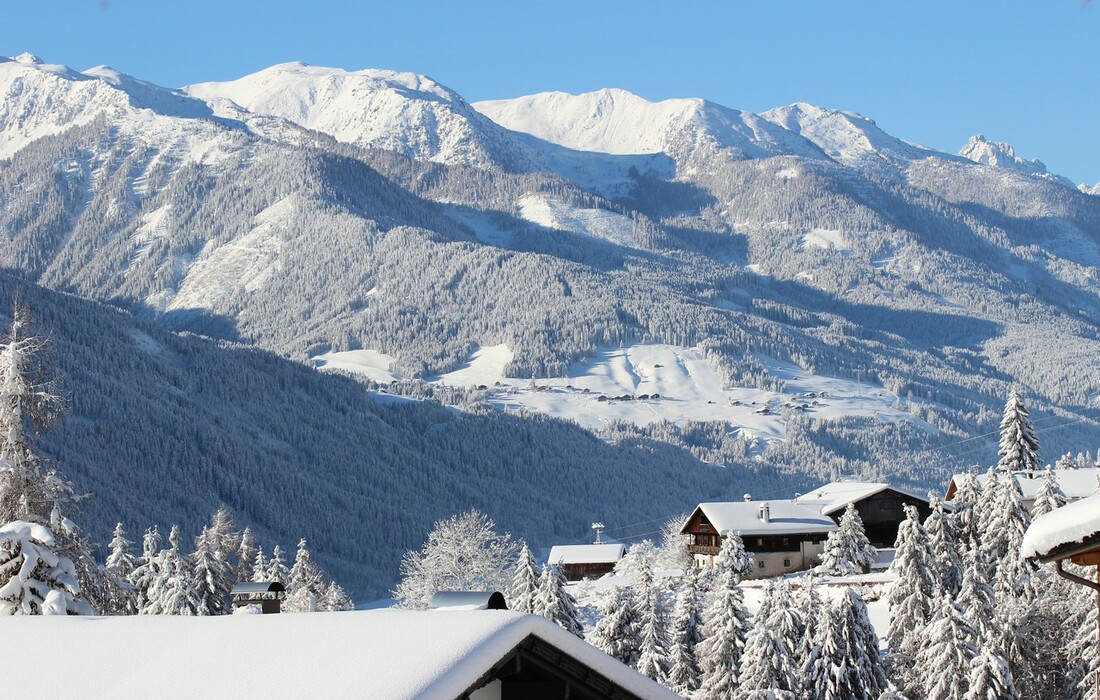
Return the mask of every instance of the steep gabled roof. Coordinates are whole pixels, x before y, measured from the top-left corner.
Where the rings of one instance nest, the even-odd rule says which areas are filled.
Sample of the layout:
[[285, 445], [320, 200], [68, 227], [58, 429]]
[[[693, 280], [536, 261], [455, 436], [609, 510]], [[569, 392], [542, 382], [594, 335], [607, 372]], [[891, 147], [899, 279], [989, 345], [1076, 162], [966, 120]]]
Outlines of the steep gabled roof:
[[[814, 507], [802, 505], [792, 500], [774, 500], [770, 501], [745, 501], [700, 503], [695, 512], [701, 511], [718, 533], [730, 531], [746, 535], [769, 535], [826, 533], [837, 529], [837, 524]], [[769, 522], [761, 520], [760, 511], [765, 504], [769, 509]], [[694, 512], [685, 523], [685, 528], [695, 514]]]
[[1066, 505], [1038, 518], [1031, 524], [1026, 532], [1022, 544], [1021, 557], [1045, 561], [1075, 554], [1084, 549], [1100, 548], [1100, 493]]
[[796, 500], [799, 504], [818, 506], [822, 514], [830, 515], [847, 507], [850, 503], [854, 503], [865, 499], [887, 490], [892, 490], [896, 492], [928, 503], [928, 498], [912, 491], [882, 482], [867, 482], [841, 481], [827, 484], [800, 496]]
[[[1100, 484], [1100, 468], [1082, 468], [1080, 469], [1053, 469], [1056, 480], [1067, 497], [1071, 500], [1081, 499], [1096, 493]], [[1025, 500], [1034, 500], [1043, 481], [1044, 472], [1040, 469], [1033, 472], [1018, 472], [1014, 475], [1021, 489]], [[981, 487], [988, 479], [988, 473], [984, 472], [974, 475]], [[963, 474], [954, 474], [950, 483], [956, 485], [963, 476]], [[948, 499], [955, 493], [949, 484]]]
[[[353, 612], [203, 617], [164, 616], [76, 617], [13, 617], [4, 621], [5, 633], [20, 643], [7, 646], [4, 660], [14, 668], [41, 667], [43, 653], [65, 661], [63, 672], [50, 674], [49, 693], [58, 697], [105, 698], [290, 697], [454, 700], [485, 682], [496, 666], [530, 645], [559, 656], [565, 673], [577, 669], [626, 696], [646, 700], [675, 700], [677, 696], [542, 617], [510, 611], [412, 611], [385, 609]], [[40, 673], [12, 674], [5, 683], [5, 697], [41, 697], [44, 681]]]
[[553, 564], [574, 564], [615, 563], [621, 559], [625, 550], [625, 545], [618, 543], [612, 544], [562, 545], [552, 547], [549, 554], [548, 563]]

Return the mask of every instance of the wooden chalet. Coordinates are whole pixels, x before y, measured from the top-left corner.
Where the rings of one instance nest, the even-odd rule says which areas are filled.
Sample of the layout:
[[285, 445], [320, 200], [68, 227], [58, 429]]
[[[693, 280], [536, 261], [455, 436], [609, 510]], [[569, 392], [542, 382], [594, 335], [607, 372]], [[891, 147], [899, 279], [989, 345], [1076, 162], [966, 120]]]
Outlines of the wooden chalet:
[[625, 545], [618, 543], [602, 543], [600, 544], [572, 545], [561, 545], [552, 547], [548, 559], [549, 564], [560, 565], [567, 580], [574, 581], [590, 578], [598, 578], [611, 572], [618, 561], [622, 558], [625, 551]]
[[922, 521], [930, 515], [931, 511], [929, 499], [911, 491], [880, 482], [853, 482], [844, 481], [830, 483], [796, 498], [797, 503], [818, 508], [821, 514], [828, 516], [838, 523], [849, 504], [853, 504], [862, 521], [869, 540], [875, 547], [886, 548], [893, 547], [897, 538], [898, 526], [906, 519], [904, 506], [909, 505], [916, 507]]
[[[1100, 468], [1082, 468], [1080, 469], [1053, 469], [1054, 475], [1069, 503], [1089, 496], [1097, 491], [1097, 486], [1100, 481]], [[1044, 470], [1015, 472], [1014, 475], [1023, 495], [1025, 508], [1031, 510], [1044, 477]], [[963, 474], [955, 474], [949, 482], [944, 499], [947, 503], [953, 500]], [[973, 475], [978, 481], [979, 487], [983, 487], [989, 475], [984, 472]]]
[[746, 500], [738, 502], [700, 503], [681, 527], [681, 533], [693, 537], [687, 548], [700, 565], [712, 565], [726, 535], [734, 531], [741, 536], [746, 549], [753, 553], [756, 563], [756, 571], [745, 578], [762, 578], [810, 568], [817, 562], [823, 550], [828, 533], [837, 529], [837, 525], [830, 517], [822, 515], [819, 509], [789, 500], [762, 502]]

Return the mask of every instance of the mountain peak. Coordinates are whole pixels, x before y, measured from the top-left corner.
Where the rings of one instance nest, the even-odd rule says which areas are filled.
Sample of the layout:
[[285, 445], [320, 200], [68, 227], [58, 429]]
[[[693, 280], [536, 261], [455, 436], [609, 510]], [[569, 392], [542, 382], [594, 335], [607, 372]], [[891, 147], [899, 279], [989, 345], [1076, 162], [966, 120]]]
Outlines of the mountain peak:
[[28, 52], [24, 52], [12, 58], [14, 61], [24, 64], [41, 64], [44, 62], [37, 56]]
[[963, 148], [959, 151], [959, 155], [977, 163], [1003, 169], [1011, 169], [1034, 174], [1047, 172], [1046, 166], [1037, 159], [1027, 160], [1017, 156], [1013, 147], [1010, 143], [989, 140], [982, 134], [978, 134], [971, 137]]

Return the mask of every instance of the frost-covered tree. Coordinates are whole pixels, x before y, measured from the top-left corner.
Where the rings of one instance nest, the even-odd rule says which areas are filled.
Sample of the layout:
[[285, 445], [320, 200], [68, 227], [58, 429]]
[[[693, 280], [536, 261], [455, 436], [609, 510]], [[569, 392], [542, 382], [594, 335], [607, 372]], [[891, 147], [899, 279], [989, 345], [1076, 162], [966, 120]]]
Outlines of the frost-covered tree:
[[981, 496], [981, 488], [977, 479], [973, 474], [968, 473], [960, 476], [956, 485], [956, 492], [952, 501], [953, 507], [952, 515], [957, 543], [961, 550], [969, 549], [975, 546], [979, 537], [978, 530], [979, 526], [977, 508], [977, 504]]
[[1060, 470], [1069, 470], [1082, 468], [1088, 463], [1087, 459], [1076, 457], [1071, 453], [1067, 452], [1058, 459], [1055, 465], [1055, 469]]
[[668, 653], [665, 635], [665, 617], [660, 598], [660, 593], [654, 581], [652, 569], [644, 563], [640, 571], [636, 597], [639, 616], [638, 633], [639, 642], [638, 655], [635, 667], [642, 674], [660, 683], [665, 683], [667, 672], [666, 658]]
[[921, 525], [916, 507], [905, 506], [906, 518], [899, 526], [895, 558], [890, 570], [898, 577], [891, 585], [887, 594], [890, 610], [890, 623], [888, 637], [893, 669], [900, 683], [906, 686], [914, 684], [910, 672], [920, 645], [921, 633], [928, 623], [939, 593], [936, 559], [925, 528]]
[[283, 551], [280, 545], [275, 545], [272, 551], [272, 555], [267, 562], [267, 567], [265, 573], [264, 581], [283, 583], [284, 587], [288, 582], [289, 576], [289, 570], [286, 565]]
[[1047, 466], [1030, 513], [1033, 520], [1066, 504], [1067, 498], [1059, 483], [1054, 470]]
[[136, 609], [140, 612], [144, 612], [150, 604], [149, 593], [159, 575], [160, 569], [158, 555], [162, 541], [158, 527], [154, 526], [145, 531], [143, 538], [143, 552], [136, 566], [131, 573], [128, 579], [134, 592]]
[[294, 563], [290, 570], [288, 578], [286, 597], [283, 607], [287, 612], [312, 612], [320, 610], [327, 587], [326, 577], [313, 559], [307, 545], [306, 539], [302, 538], [298, 545]]
[[229, 596], [233, 583], [234, 569], [226, 558], [226, 553], [220, 547], [228, 545], [212, 527], [204, 527], [195, 541], [195, 548], [190, 558], [194, 573], [194, 581], [199, 599], [196, 614], [203, 615], [216, 615], [227, 614], [231, 607]]
[[157, 556], [158, 568], [157, 574], [148, 592], [148, 605], [142, 610], [142, 614], [181, 615], [198, 615], [203, 613], [202, 598], [198, 582], [195, 577], [193, 568], [185, 555], [181, 552], [179, 527], [174, 525], [170, 531], [168, 548], [160, 551]]
[[254, 582], [263, 582], [267, 581], [268, 571], [268, 563], [262, 548], [258, 546], [252, 564], [250, 581]]
[[687, 514], [681, 514], [668, 519], [662, 528], [661, 541], [658, 548], [656, 566], [661, 569], [686, 571], [692, 564], [693, 555], [687, 550], [692, 536], [682, 534], [681, 530], [687, 518]]
[[533, 555], [525, 541], [518, 554], [509, 594], [509, 605], [510, 609], [528, 613], [533, 613], [538, 590], [540, 573]]
[[612, 586], [605, 592], [598, 609], [599, 619], [586, 639], [589, 643], [625, 664], [631, 666], [635, 663], [640, 645], [639, 634], [639, 616], [633, 593], [629, 586]]
[[729, 571], [739, 583], [747, 575], [752, 573], [755, 569], [755, 559], [753, 553], [746, 550], [740, 533], [727, 531], [724, 536], [719, 552], [715, 559], [715, 570], [718, 575]]
[[121, 523], [117, 523], [113, 533], [112, 539], [109, 544], [109, 553], [105, 563], [106, 568], [113, 574], [127, 580], [137, 565], [137, 559], [132, 552], [133, 542], [128, 539]]
[[1010, 475], [1019, 471], [1032, 471], [1038, 469], [1039, 464], [1038, 457], [1039, 442], [1027, 409], [1024, 405], [1018, 392], [1014, 390], [1006, 403], [1000, 427], [999, 458], [998, 471]]
[[470, 511], [436, 522], [421, 550], [406, 552], [401, 564], [401, 581], [392, 593], [400, 607], [426, 609], [435, 593], [441, 590], [508, 590], [517, 545], [509, 533], [499, 534], [493, 520], [476, 510]]
[[742, 663], [741, 679], [737, 697], [746, 700], [761, 698], [793, 698], [800, 689], [796, 650], [791, 644], [789, 636], [792, 630], [783, 628], [796, 616], [789, 593], [784, 601], [779, 599], [783, 594], [774, 583], [768, 586], [765, 593], [766, 606], [762, 606], [756, 617], [756, 621], [748, 635]]
[[354, 603], [352, 599], [342, 587], [334, 581], [330, 581], [327, 586], [319, 609], [326, 612], [334, 612], [354, 610]]
[[94, 614], [94, 610], [82, 599], [80, 587], [73, 562], [57, 552], [53, 533], [44, 525], [16, 520], [0, 526], [0, 615]]
[[981, 546], [984, 551], [986, 563], [994, 567], [994, 592], [1009, 598], [1030, 600], [1033, 593], [1032, 575], [1036, 566], [1020, 556], [1023, 537], [1030, 523], [1030, 516], [1025, 506], [1022, 492], [1016, 478], [1010, 474], [997, 478], [987, 526], [983, 532]]
[[671, 690], [685, 697], [689, 697], [698, 689], [700, 676], [698, 648], [703, 638], [702, 592], [700, 588], [699, 568], [692, 566], [685, 570], [682, 586], [677, 599], [671, 633], [669, 657], [669, 668], [666, 683]]
[[962, 570], [958, 544], [955, 536], [954, 519], [944, 511], [943, 502], [934, 494], [931, 498], [931, 513], [924, 524], [937, 565], [938, 588], [953, 597], [958, 592], [962, 581]]
[[983, 556], [980, 551], [970, 550], [964, 555], [962, 584], [956, 600], [966, 619], [973, 621], [976, 632], [976, 643], [979, 648], [993, 648], [999, 643], [1000, 631], [996, 621], [994, 590], [987, 577], [988, 567], [983, 564]]
[[939, 599], [924, 635], [916, 660], [925, 697], [940, 700], [963, 700], [968, 687], [970, 666], [978, 652], [977, 630], [966, 618], [958, 605], [946, 594]]
[[253, 581], [254, 563], [258, 550], [255, 538], [250, 528], [246, 526], [241, 534], [240, 540], [236, 555], [237, 562], [235, 576], [235, 583], [240, 582]]
[[651, 540], [646, 539], [628, 546], [623, 556], [615, 565], [613, 570], [616, 575], [625, 579], [633, 586], [641, 580], [643, 570], [648, 569], [651, 576], [653, 570], [657, 567], [660, 554], [658, 549]]
[[715, 560], [716, 575], [711, 597], [707, 604], [703, 640], [698, 647], [702, 672], [697, 700], [729, 700], [734, 698], [739, 684], [741, 661], [750, 625], [748, 612], [744, 604], [744, 596], [739, 584], [744, 570], [744, 549], [739, 535], [731, 532], [724, 540], [719, 556]]
[[549, 564], [543, 569], [540, 579], [540, 584], [534, 613], [546, 617], [577, 637], [584, 638], [583, 627], [580, 621], [575, 598], [566, 588], [566, 580], [560, 565]]
[[878, 653], [878, 638], [869, 620], [866, 605], [858, 594], [849, 589], [844, 594], [828, 605], [821, 616], [814, 635], [813, 649], [804, 670], [806, 684], [803, 691], [805, 697], [844, 700], [875, 700], [888, 686]]
[[814, 654], [818, 620], [822, 613], [824, 606], [820, 595], [815, 584], [812, 572], [803, 579], [803, 584], [795, 601], [801, 625], [801, 634], [795, 647], [796, 668], [803, 670], [803, 682], [802, 695], [806, 696], [809, 692], [805, 671], [810, 668], [810, 664]]
[[864, 526], [854, 504], [849, 504], [839, 523], [839, 528], [828, 534], [823, 550], [819, 572], [843, 576], [861, 573], [867, 573], [874, 562], [877, 551], [871, 544], [866, 535]]
[[1018, 700], [1019, 696], [1007, 663], [1004, 658], [992, 651], [987, 649], [982, 651], [972, 660], [968, 680], [968, 689], [964, 700]]

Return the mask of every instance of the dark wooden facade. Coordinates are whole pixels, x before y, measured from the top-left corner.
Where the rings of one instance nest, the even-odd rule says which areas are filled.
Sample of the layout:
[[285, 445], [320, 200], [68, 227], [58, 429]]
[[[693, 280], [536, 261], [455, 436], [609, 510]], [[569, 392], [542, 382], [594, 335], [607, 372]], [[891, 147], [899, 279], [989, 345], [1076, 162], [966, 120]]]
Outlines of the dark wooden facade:
[[[925, 499], [902, 493], [891, 488], [887, 488], [866, 498], [853, 502], [862, 521], [869, 540], [877, 547], [893, 547], [897, 538], [898, 528], [901, 522], [905, 520], [904, 505], [916, 506], [922, 523], [931, 513], [929, 502]], [[838, 523], [846, 508], [845, 507], [828, 514]]]
[[[742, 538], [746, 549], [756, 553], [769, 553], [800, 552], [804, 542], [819, 544], [827, 537], [827, 533], [797, 533], [778, 535], [759, 535], [742, 533]], [[701, 509], [697, 509], [692, 515], [682, 532], [692, 536], [692, 541], [688, 546], [689, 552], [694, 554], [714, 555], [719, 553], [723, 536], [717, 532]]]
[[561, 564], [562, 572], [568, 581], [578, 581], [587, 578], [598, 578], [612, 572], [617, 562], [599, 562], [595, 563], [565, 563]]

